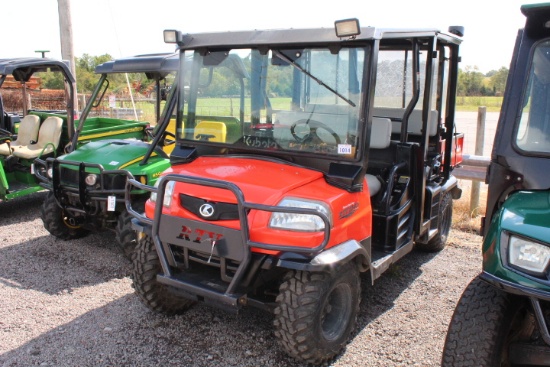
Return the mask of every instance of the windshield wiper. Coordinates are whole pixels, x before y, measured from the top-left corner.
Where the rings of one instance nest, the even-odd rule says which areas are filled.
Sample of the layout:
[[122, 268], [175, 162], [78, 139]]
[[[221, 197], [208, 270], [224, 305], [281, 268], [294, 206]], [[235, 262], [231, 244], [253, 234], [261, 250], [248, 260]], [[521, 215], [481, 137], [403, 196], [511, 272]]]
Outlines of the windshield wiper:
[[339, 97], [353, 107], [357, 107], [355, 103], [338, 92], [326, 84], [321, 80], [314, 76], [302, 67], [280, 52], [276, 50], [272, 50], [275, 55], [299, 70], [315, 81], [320, 85], [324, 87], [331, 92]]

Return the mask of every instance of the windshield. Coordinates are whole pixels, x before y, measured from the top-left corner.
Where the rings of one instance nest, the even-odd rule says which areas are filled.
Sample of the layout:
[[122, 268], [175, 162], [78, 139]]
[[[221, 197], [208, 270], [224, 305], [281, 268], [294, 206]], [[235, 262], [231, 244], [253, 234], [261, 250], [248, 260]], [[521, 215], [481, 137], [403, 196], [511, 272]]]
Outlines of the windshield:
[[84, 100], [92, 103], [88, 117], [93, 117], [112, 118], [126, 120], [146, 121], [153, 126], [158, 122], [160, 112], [172, 85], [175, 79], [175, 72], [167, 75], [157, 83], [156, 79], [149, 79], [147, 73], [114, 73], [105, 75], [106, 79], [100, 88], [100, 92], [92, 102], [93, 93], [83, 93]]
[[178, 138], [187, 144], [232, 146], [239, 149], [264, 150], [285, 154], [312, 154], [316, 156], [336, 156], [340, 159], [354, 159], [360, 130], [358, 122], [365, 57], [368, 52], [363, 48], [342, 48], [337, 51], [326, 48], [291, 49], [241, 49], [204, 52], [186, 51], [180, 83], [180, 97]]
[[524, 101], [524, 106], [519, 119], [519, 125], [517, 129], [516, 144], [520, 149], [528, 152], [550, 154], [550, 41], [546, 40], [536, 45], [531, 61], [532, 63]]

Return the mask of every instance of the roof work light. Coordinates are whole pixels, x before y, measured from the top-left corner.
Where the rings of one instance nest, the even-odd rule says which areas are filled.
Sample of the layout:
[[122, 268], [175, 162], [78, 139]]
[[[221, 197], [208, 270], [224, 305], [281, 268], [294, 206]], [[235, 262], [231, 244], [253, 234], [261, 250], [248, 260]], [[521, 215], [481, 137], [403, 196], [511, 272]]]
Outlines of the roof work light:
[[163, 31], [164, 41], [166, 43], [180, 43], [182, 39], [182, 36], [180, 31], [176, 30], [165, 30]]
[[335, 29], [337, 37], [354, 37], [360, 34], [359, 20], [355, 18], [347, 19], [335, 21]]

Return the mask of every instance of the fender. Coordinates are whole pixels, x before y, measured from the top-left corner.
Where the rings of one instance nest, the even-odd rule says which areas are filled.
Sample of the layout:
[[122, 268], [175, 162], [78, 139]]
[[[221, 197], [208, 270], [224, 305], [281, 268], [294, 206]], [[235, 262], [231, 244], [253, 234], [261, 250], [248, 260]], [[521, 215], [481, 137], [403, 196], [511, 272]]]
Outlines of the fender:
[[452, 198], [456, 200], [460, 199], [462, 194], [462, 190], [458, 186], [458, 182], [456, 177], [451, 175], [449, 178], [442, 187], [442, 192], [446, 192], [445, 193], [450, 191], [451, 193]]
[[371, 237], [363, 241], [365, 245], [355, 240], [349, 240], [322, 252], [308, 262], [300, 261], [300, 255], [294, 254], [289, 254], [293, 258], [284, 257], [279, 259], [277, 263], [277, 267], [306, 271], [334, 271], [340, 265], [348, 262], [356, 258], [361, 272], [368, 270], [371, 264], [370, 247], [371, 249]]

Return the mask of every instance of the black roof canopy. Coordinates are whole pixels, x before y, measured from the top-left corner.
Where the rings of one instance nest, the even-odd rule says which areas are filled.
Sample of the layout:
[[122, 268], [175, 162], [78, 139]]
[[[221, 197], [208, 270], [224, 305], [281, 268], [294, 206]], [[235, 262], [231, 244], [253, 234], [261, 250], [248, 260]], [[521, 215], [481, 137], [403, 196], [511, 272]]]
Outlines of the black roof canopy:
[[75, 79], [69, 69], [69, 67], [65, 62], [57, 60], [45, 58], [12, 58], [10, 59], [0, 59], [0, 75], [13, 75], [16, 80], [26, 82], [35, 73], [45, 71], [49, 68], [54, 68], [62, 71], [69, 83], [74, 83]]
[[360, 34], [352, 38], [343, 38], [337, 37], [334, 28], [295, 29], [256, 30], [248, 31], [233, 31], [209, 33], [183, 34], [179, 49], [216, 48], [226, 48], [269, 46], [283, 45], [288, 46], [338, 44], [342, 45], [365, 41], [380, 39], [391, 39], [440, 36], [451, 43], [461, 44], [462, 39], [449, 33], [442, 32], [437, 29], [394, 29], [390, 28], [386, 29], [370, 27], [363, 27]]
[[152, 72], [167, 73], [172, 72], [177, 70], [179, 61], [177, 53], [161, 53], [157, 54], [138, 55], [131, 57], [127, 57], [109, 61], [99, 65], [95, 69], [95, 73], [99, 74], [122, 73], [147, 73]]

